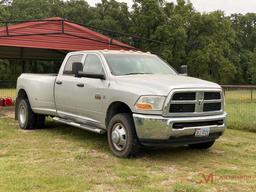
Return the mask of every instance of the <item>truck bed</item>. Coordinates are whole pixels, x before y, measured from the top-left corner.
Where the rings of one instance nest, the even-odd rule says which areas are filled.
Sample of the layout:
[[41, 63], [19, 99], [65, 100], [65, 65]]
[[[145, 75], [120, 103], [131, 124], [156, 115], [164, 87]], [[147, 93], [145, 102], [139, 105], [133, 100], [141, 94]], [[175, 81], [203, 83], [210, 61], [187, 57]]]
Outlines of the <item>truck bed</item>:
[[43, 114], [56, 115], [56, 111], [54, 99], [54, 90], [55, 82], [57, 75], [58, 74], [30, 74], [27, 73], [23, 74], [18, 78], [17, 89], [18, 90], [22, 89], [26, 87], [26, 92], [30, 102], [31, 107], [34, 112]]

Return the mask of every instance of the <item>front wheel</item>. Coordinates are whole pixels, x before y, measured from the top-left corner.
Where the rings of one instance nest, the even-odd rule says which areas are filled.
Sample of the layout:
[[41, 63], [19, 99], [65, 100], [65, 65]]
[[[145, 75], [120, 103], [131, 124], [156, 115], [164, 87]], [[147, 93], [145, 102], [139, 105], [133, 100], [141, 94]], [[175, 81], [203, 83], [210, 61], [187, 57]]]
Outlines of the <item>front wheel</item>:
[[111, 150], [114, 155], [118, 157], [125, 158], [130, 157], [134, 155], [138, 152], [138, 143], [133, 120], [131, 115], [126, 113], [122, 113], [114, 116], [110, 121], [108, 128], [108, 143]]
[[202, 143], [192, 144], [189, 145], [190, 148], [199, 149], [207, 149], [211, 147], [212, 147], [212, 146], [215, 142], [215, 140], [211, 141]]

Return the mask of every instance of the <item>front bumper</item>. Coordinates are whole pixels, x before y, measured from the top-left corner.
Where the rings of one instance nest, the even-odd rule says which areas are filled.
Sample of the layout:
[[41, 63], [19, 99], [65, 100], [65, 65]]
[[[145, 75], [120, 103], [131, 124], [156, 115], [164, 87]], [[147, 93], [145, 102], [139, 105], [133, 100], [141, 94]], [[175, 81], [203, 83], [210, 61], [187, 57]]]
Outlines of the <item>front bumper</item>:
[[[135, 125], [136, 132], [139, 140], [142, 141], [169, 141], [174, 140], [181, 141], [179, 140], [189, 141], [186, 144], [198, 142], [196, 143], [202, 142], [206, 140], [214, 140], [220, 136], [224, 131], [226, 127], [226, 119], [227, 115], [228, 114], [224, 113], [220, 115], [209, 116], [191, 117], [181, 117], [167, 118], [162, 116], [152, 115], [133, 114], [133, 117]], [[197, 128], [203, 128], [205, 127], [210, 128], [210, 133], [209, 137], [195, 137], [194, 135]], [[223, 124], [217, 125], [200, 125], [201, 122], [211, 122], [214, 121], [223, 121]], [[174, 124], [178, 123], [191, 123], [192, 126], [187, 126], [183, 128], [174, 128]]]

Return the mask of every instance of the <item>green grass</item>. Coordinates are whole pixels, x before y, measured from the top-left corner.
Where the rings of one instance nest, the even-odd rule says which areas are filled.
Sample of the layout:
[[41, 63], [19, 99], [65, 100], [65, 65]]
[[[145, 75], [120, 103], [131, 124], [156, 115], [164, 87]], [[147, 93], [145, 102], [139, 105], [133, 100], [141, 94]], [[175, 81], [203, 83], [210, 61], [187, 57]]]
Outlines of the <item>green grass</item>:
[[256, 102], [256, 90], [253, 90], [251, 93], [251, 90], [244, 90], [240, 89], [242, 90], [231, 90], [225, 91], [225, 95], [226, 101], [227, 104], [238, 103], [247, 103]]
[[253, 91], [252, 97], [251, 99], [251, 94], [250, 90], [230, 90], [232, 91], [227, 91], [225, 92], [226, 104], [226, 110], [228, 113], [228, 123], [229, 127], [234, 128], [232, 129], [247, 130], [256, 132], [256, 90]]
[[[106, 135], [99, 135], [82, 130], [48, 121], [46, 129], [26, 131], [19, 129], [17, 124], [14, 120], [0, 117], [0, 191], [17, 192], [39, 192], [52, 191], [56, 192], [113, 191], [136, 191], [153, 192], [157, 191], [194, 192], [223, 191], [246, 191], [250, 192], [256, 190], [256, 154], [255, 133], [245, 132], [234, 130], [227, 130], [224, 136], [209, 150], [204, 151], [198, 150], [191, 150], [185, 147], [177, 148], [158, 149], [144, 150], [138, 158], [134, 159], [119, 159], [113, 156], [110, 152], [107, 143]], [[214, 176], [213, 183], [209, 182], [200, 184], [198, 182], [204, 178], [199, 173], [207, 175], [213, 172]], [[254, 176], [254, 179], [220, 179], [220, 177], [227, 176], [241, 176]]]
[[228, 126], [234, 129], [245, 130], [252, 131], [256, 132], [256, 102], [254, 103], [245, 103], [227, 104], [226, 106], [226, 110], [228, 113]]
[[16, 90], [15, 89], [7, 88], [1, 88], [0, 91], [0, 98], [3, 97], [12, 97], [10, 98], [15, 99], [16, 95]]

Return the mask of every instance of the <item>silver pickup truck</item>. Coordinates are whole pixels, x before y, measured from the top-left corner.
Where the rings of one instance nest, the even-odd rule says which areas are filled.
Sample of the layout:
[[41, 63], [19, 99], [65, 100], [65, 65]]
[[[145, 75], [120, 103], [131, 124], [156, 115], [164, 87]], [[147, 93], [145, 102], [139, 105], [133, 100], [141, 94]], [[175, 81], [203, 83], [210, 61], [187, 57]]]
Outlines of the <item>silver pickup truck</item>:
[[194, 148], [206, 149], [212, 146], [217, 138], [223, 134], [226, 124], [226, 114], [224, 110], [224, 97], [221, 87], [214, 83], [190, 77], [180, 75], [162, 59], [153, 54], [134, 51], [115, 51], [106, 50], [102, 51], [85, 51], [68, 53], [57, 75], [22, 74], [18, 79], [17, 84], [16, 117], [22, 129], [31, 129], [44, 124], [45, 116], [51, 116], [56, 121], [98, 133], [107, 133], [109, 146], [114, 155], [121, 157], [128, 157], [135, 154], [140, 146], [179, 145], [187, 145]]

